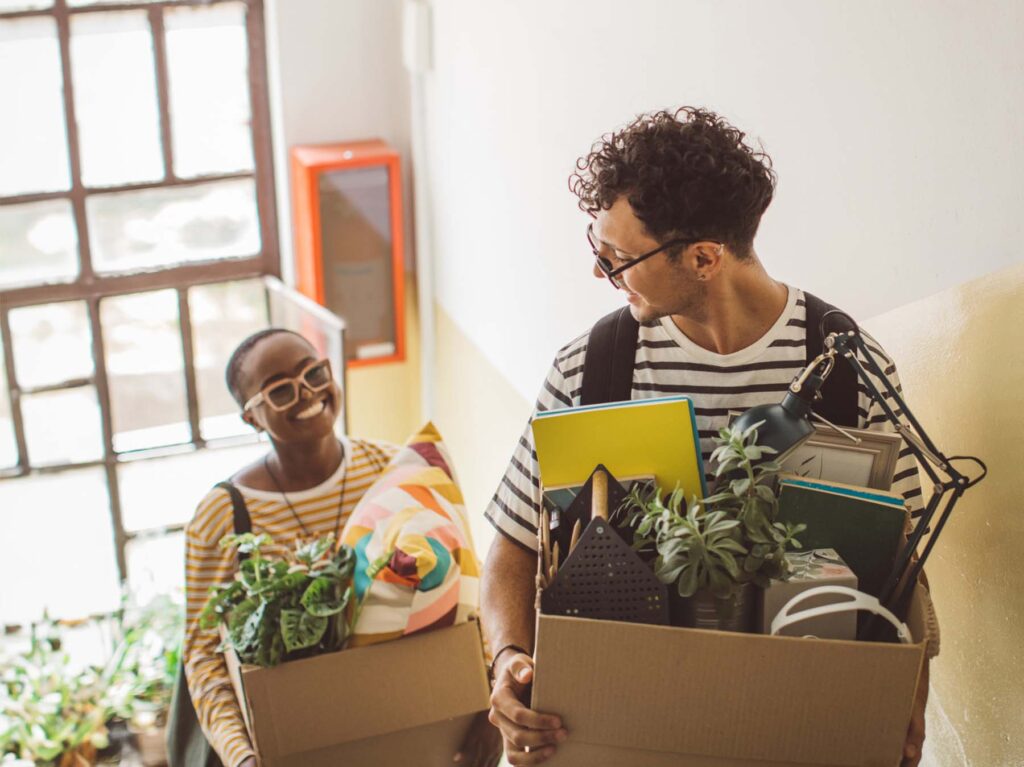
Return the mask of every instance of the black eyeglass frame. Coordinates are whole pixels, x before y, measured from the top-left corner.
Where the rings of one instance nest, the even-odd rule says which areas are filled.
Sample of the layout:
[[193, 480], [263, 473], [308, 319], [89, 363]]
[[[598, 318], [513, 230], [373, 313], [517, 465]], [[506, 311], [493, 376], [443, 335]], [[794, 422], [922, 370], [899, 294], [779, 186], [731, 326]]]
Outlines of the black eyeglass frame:
[[670, 248], [680, 246], [688, 246], [700, 242], [711, 242], [721, 247], [723, 243], [706, 238], [677, 238], [669, 241], [648, 252], [638, 256], [622, 266], [612, 269], [610, 262], [600, 255], [600, 251], [593, 232], [593, 221], [587, 225], [587, 239], [598, 267], [616, 289], [622, 288], [616, 278], [627, 270], [648, 259]]

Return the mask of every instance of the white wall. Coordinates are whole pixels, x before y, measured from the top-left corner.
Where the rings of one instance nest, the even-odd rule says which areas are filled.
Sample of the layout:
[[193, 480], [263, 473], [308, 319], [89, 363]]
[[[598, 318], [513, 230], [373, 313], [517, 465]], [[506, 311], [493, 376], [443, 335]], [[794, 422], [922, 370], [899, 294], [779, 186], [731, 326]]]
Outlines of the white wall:
[[[288, 151], [297, 144], [381, 138], [399, 150], [402, 156], [405, 194], [406, 242], [410, 242], [409, 167], [410, 124], [408, 78], [401, 60], [401, 0], [266, 0], [265, 11], [268, 45], [269, 83], [282, 262], [285, 280], [291, 282], [293, 244]], [[413, 248], [407, 247], [407, 265]]]
[[435, 70], [428, 80], [428, 122], [439, 302], [521, 395], [532, 400], [556, 348], [620, 303], [607, 284], [589, 277], [590, 257], [583, 236], [585, 222], [565, 184], [575, 160], [595, 138], [645, 110], [681, 104], [708, 105], [765, 142], [780, 176], [778, 194], [764, 220], [756, 246], [769, 271], [866, 318], [1020, 260], [1024, 195], [1018, 180], [1024, 159], [1024, 54], [1019, 43], [1024, 21], [1024, 3], [986, 0], [863, 0], [855, 3], [815, 0], [558, 0], [434, 0]]

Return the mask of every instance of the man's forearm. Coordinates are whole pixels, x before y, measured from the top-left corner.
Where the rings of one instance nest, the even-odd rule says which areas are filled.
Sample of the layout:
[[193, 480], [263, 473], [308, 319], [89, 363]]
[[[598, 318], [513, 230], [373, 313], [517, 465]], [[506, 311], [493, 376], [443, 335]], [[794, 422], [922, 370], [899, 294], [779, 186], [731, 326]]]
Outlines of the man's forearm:
[[536, 557], [498, 533], [495, 538], [485, 561], [481, 586], [482, 625], [492, 653], [496, 653], [510, 643], [532, 651], [535, 631], [535, 595]]

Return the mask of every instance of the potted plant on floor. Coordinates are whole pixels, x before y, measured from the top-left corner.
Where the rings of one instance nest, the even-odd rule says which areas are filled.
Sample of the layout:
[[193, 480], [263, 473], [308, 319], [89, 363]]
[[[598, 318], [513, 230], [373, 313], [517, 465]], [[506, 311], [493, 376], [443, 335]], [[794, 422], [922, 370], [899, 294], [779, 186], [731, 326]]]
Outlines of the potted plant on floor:
[[771, 482], [781, 469], [778, 463], [761, 460], [774, 452], [771, 448], [757, 446], [757, 425], [742, 431], [728, 427], [721, 428], [711, 460], [717, 464], [715, 475], [725, 486], [706, 499], [686, 498], [678, 488], [663, 500], [662, 490], [652, 485], [635, 487], [618, 511], [618, 518], [634, 530], [634, 547], [654, 555], [653, 570], [661, 582], [677, 586], [671, 591], [673, 624], [733, 631], [749, 631], [753, 628], [756, 587], [766, 587], [771, 579], [785, 578], [789, 571], [785, 556], [787, 548], [800, 546], [795, 538], [805, 527], [777, 523], [778, 498]]
[[116, 681], [118, 693], [116, 713], [127, 725], [130, 736], [144, 767], [166, 764], [165, 728], [168, 709], [177, 671], [184, 623], [183, 607], [166, 595], [160, 595], [139, 608], [126, 605], [115, 617], [114, 629], [115, 645], [112, 656], [117, 659], [119, 671]]
[[32, 627], [27, 651], [13, 655], [0, 664], [0, 758], [1, 764], [52, 765], [56, 767], [87, 767], [96, 763], [97, 753], [109, 744], [106, 724], [113, 712], [107, 694], [114, 672], [113, 668], [75, 667], [62, 649], [56, 624], [46, 618], [43, 623]]

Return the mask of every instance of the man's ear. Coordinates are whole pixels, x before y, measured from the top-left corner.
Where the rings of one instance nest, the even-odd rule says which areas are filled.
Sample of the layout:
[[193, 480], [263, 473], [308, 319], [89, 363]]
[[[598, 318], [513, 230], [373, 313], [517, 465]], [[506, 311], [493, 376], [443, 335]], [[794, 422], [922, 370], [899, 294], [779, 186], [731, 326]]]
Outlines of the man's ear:
[[711, 279], [721, 271], [725, 260], [725, 245], [702, 240], [694, 245], [692, 261], [694, 271], [698, 279], [705, 281]]

